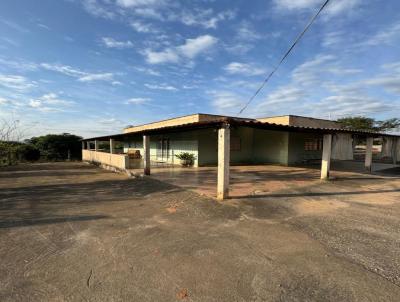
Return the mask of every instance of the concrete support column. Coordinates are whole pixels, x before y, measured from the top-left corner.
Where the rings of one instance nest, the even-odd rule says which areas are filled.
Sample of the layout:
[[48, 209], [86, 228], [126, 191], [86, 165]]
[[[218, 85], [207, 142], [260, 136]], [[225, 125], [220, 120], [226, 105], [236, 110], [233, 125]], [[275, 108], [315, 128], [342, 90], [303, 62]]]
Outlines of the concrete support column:
[[98, 145], [98, 140], [96, 140], [94, 141], [95, 147], [95, 151], [98, 151], [98, 147], [99, 143]]
[[228, 125], [218, 130], [218, 166], [217, 189], [217, 199], [222, 200], [228, 198], [229, 194], [230, 160], [230, 129]]
[[144, 135], [143, 138], [143, 148], [144, 152], [143, 156], [144, 172], [145, 175], [150, 175], [150, 138], [148, 135]]
[[323, 149], [321, 167], [321, 179], [324, 180], [329, 180], [330, 166], [331, 159], [332, 145], [332, 134], [324, 134], [323, 139]]
[[110, 154], [114, 154], [115, 152], [115, 143], [114, 139], [111, 139], [110, 137]]
[[85, 148], [85, 143], [86, 142], [82, 141], [82, 150], [86, 149]]
[[87, 141], [86, 143], [87, 147], [87, 150], [90, 150], [91, 149], [90, 142], [91, 141]]
[[371, 172], [372, 170], [372, 155], [373, 141], [373, 137], [367, 137], [366, 141], [366, 145], [365, 162], [365, 167], [366, 171]]
[[396, 165], [398, 160], [397, 155], [399, 150], [398, 149], [399, 142], [399, 138], [393, 138], [392, 155], [393, 165]]

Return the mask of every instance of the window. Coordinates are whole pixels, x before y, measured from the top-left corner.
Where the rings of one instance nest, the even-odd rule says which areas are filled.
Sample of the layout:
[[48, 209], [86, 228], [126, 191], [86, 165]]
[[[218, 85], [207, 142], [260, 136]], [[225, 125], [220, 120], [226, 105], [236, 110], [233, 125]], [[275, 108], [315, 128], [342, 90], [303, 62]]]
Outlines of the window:
[[241, 149], [241, 141], [240, 137], [231, 137], [230, 142], [230, 150], [233, 151], [240, 151]]
[[323, 144], [323, 140], [321, 139], [306, 139], [304, 145], [304, 150], [307, 151], [317, 151], [322, 150]]

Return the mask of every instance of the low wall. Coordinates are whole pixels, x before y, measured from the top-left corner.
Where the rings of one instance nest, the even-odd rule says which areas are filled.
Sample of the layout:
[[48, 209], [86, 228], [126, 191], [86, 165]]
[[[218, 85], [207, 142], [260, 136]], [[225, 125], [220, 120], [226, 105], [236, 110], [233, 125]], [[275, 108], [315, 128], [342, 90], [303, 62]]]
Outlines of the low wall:
[[122, 154], [113, 154], [102, 152], [91, 150], [82, 150], [82, 160], [90, 162], [108, 166], [117, 168], [123, 170], [128, 169], [129, 167], [129, 159], [128, 155]]

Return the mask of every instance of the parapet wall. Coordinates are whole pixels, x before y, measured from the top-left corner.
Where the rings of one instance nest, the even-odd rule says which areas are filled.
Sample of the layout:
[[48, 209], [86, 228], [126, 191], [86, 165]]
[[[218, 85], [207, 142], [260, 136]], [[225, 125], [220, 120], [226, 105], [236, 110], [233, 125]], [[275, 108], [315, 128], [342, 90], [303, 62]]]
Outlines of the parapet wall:
[[85, 161], [102, 165], [106, 165], [112, 167], [114, 167], [121, 170], [125, 170], [129, 168], [129, 159], [128, 155], [122, 154], [114, 154], [92, 150], [82, 150], [82, 160]]

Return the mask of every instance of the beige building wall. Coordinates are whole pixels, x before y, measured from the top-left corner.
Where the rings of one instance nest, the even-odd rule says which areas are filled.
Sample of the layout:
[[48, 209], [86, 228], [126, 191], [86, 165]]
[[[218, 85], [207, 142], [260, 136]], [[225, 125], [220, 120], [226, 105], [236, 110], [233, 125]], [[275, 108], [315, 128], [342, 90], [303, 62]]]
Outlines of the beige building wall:
[[271, 117], [261, 118], [257, 119], [257, 121], [271, 123], [279, 124], [284, 125], [290, 125], [290, 116], [286, 115], [288, 116], [279, 116]]
[[123, 170], [127, 168], [129, 168], [129, 159], [127, 155], [123, 154], [113, 154], [102, 152], [91, 150], [84, 150], [86, 149], [82, 150], [82, 160], [94, 163], [96, 163], [108, 166], [117, 168]]
[[[129, 133], [159, 128], [172, 126], [176, 126], [186, 124], [201, 122], [217, 121], [222, 120], [228, 118], [227, 116], [207, 114], [192, 114], [194, 115], [189, 115], [170, 119], [152, 123], [136, 126], [134, 126], [124, 129], [124, 133]], [[253, 119], [241, 118], [235, 118], [241, 120], [251, 120]]]
[[291, 115], [284, 115], [286, 116], [281, 116], [261, 118], [257, 119], [258, 121], [270, 123], [274, 123], [284, 125], [298, 126], [302, 127], [325, 128], [342, 128], [342, 125], [340, 123], [333, 121], [321, 119], [306, 117]]

